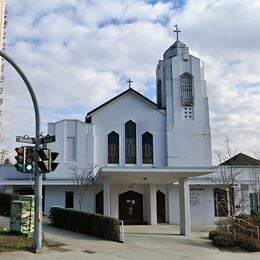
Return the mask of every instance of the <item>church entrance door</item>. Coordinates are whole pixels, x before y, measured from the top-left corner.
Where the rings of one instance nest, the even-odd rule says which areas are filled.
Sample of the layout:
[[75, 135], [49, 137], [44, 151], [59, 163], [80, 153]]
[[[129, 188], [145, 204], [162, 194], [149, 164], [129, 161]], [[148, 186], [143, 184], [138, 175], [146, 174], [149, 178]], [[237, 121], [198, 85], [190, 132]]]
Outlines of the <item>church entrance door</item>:
[[158, 190], [156, 194], [157, 202], [157, 222], [160, 223], [164, 223], [166, 222], [165, 213], [165, 194], [163, 192], [159, 191]]
[[142, 224], [143, 222], [143, 195], [139, 193], [130, 190], [124, 193], [119, 195], [119, 219], [124, 221], [124, 224], [131, 225], [138, 224]]

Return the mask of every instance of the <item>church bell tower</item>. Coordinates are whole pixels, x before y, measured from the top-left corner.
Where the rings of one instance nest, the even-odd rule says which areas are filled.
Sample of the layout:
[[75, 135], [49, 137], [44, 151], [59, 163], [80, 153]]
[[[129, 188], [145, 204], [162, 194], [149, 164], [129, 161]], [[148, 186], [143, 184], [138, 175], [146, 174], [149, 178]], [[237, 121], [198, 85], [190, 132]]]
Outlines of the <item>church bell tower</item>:
[[208, 100], [206, 88], [206, 82], [204, 78], [204, 64], [199, 58], [195, 57], [189, 53], [189, 48], [179, 40], [179, 32], [177, 24], [176, 27], [177, 40], [164, 52], [163, 60], [159, 60], [156, 71], [157, 93], [157, 102], [159, 109], [166, 109], [166, 119], [167, 157], [168, 167], [208, 167], [212, 165], [211, 156], [211, 138], [209, 120], [209, 115]]

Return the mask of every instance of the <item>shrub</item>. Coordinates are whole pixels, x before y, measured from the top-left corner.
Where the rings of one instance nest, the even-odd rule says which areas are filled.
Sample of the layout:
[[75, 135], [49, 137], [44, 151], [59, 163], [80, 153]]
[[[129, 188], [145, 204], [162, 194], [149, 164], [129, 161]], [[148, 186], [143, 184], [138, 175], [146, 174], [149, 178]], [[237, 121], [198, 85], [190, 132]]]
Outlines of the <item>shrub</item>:
[[69, 230], [83, 233], [115, 241], [120, 241], [120, 235], [119, 220], [114, 218], [101, 215], [97, 214], [93, 214], [81, 211], [70, 209], [66, 209], [59, 207], [52, 207], [50, 210], [50, 215], [51, 223], [55, 226], [65, 229]]
[[241, 248], [239, 249], [245, 250], [251, 252], [255, 252], [260, 251], [260, 241], [242, 235], [238, 235], [235, 241], [235, 246]]
[[226, 236], [224, 235], [229, 235], [229, 233], [224, 231], [210, 231], [209, 234], [209, 239], [211, 239], [211, 240], [216, 236], [224, 236], [222, 235]]
[[232, 234], [226, 233], [225, 235], [221, 234], [223, 235], [218, 235], [214, 237], [213, 236], [212, 243], [213, 245], [220, 248], [230, 248], [234, 247], [234, 238]]

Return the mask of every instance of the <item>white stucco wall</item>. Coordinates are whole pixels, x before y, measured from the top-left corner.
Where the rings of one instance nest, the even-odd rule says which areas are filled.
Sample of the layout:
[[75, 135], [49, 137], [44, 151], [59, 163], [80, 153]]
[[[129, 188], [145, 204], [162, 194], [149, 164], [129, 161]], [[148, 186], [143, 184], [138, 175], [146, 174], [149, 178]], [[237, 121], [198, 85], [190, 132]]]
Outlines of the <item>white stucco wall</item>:
[[[74, 191], [74, 207], [75, 209], [79, 209], [79, 205], [77, 197], [77, 188], [72, 186], [46, 186], [45, 189], [45, 212], [48, 213], [50, 208], [53, 206], [58, 206], [65, 207], [65, 195], [66, 191]], [[90, 189], [86, 194], [86, 200], [84, 205], [83, 210], [94, 213], [95, 211], [95, 193], [94, 189]]]
[[16, 170], [17, 169], [13, 166], [15, 165], [9, 164], [11, 165], [0, 165], [0, 182], [1, 184], [1, 180], [9, 179], [9, 180], [13, 179], [13, 180], [17, 179], [18, 180], [25, 179], [30, 180], [30, 174], [22, 173]]
[[[214, 215], [214, 196], [213, 187], [202, 186], [190, 186], [190, 204], [191, 224], [213, 224], [215, 220]], [[179, 201], [179, 190], [178, 186], [170, 186], [169, 189], [169, 212], [170, 216], [169, 221], [170, 224], [180, 224]]]
[[[200, 67], [200, 60], [190, 55], [188, 62], [184, 62], [181, 55], [172, 58], [172, 90], [168, 89], [168, 93], [172, 91], [172, 99], [168, 99], [167, 109], [173, 111], [170, 119], [167, 120], [168, 134], [168, 149], [169, 165], [174, 166], [174, 165], [185, 166], [211, 166], [211, 141], [207, 100], [206, 91], [206, 84], [202, 77]], [[194, 120], [185, 120], [183, 114], [183, 107], [180, 100], [181, 94], [180, 75], [187, 71], [191, 73], [194, 78], [194, 104], [193, 108]]]
[[[59, 164], [55, 171], [50, 173], [45, 176], [49, 179], [62, 178], [67, 178], [71, 176], [71, 172], [70, 168], [73, 164], [81, 168], [84, 168], [90, 164], [93, 164], [93, 152], [94, 148], [92, 147], [93, 143], [93, 126], [85, 123], [78, 120], [63, 120], [56, 123], [48, 123], [48, 133], [51, 135], [56, 135], [56, 142], [48, 144], [48, 148], [53, 149], [51, 150], [59, 153], [59, 154], [56, 160]], [[68, 137], [72, 137], [75, 141], [74, 152], [75, 156], [74, 160], [68, 160], [66, 155], [67, 151], [66, 143]]]

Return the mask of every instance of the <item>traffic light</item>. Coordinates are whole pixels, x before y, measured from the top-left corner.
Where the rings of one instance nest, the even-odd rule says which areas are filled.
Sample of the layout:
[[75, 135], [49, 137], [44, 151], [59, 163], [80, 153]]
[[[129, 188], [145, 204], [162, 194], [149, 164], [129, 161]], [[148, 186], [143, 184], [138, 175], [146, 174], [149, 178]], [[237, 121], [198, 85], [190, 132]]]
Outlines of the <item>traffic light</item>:
[[38, 151], [39, 158], [42, 159], [36, 163], [38, 164], [38, 165], [42, 173], [47, 173], [55, 170], [58, 165], [59, 164], [53, 161], [58, 157], [58, 153], [55, 152], [51, 152], [51, 150], [47, 148], [42, 148], [42, 149]]
[[15, 167], [17, 170], [18, 171], [23, 172], [24, 168], [24, 147], [19, 147], [15, 148], [15, 150], [17, 154], [15, 157], [16, 161]]
[[25, 159], [24, 168], [24, 172], [29, 173], [34, 173], [34, 147], [26, 146], [28, 147], [24, 147], [25, 149]]

